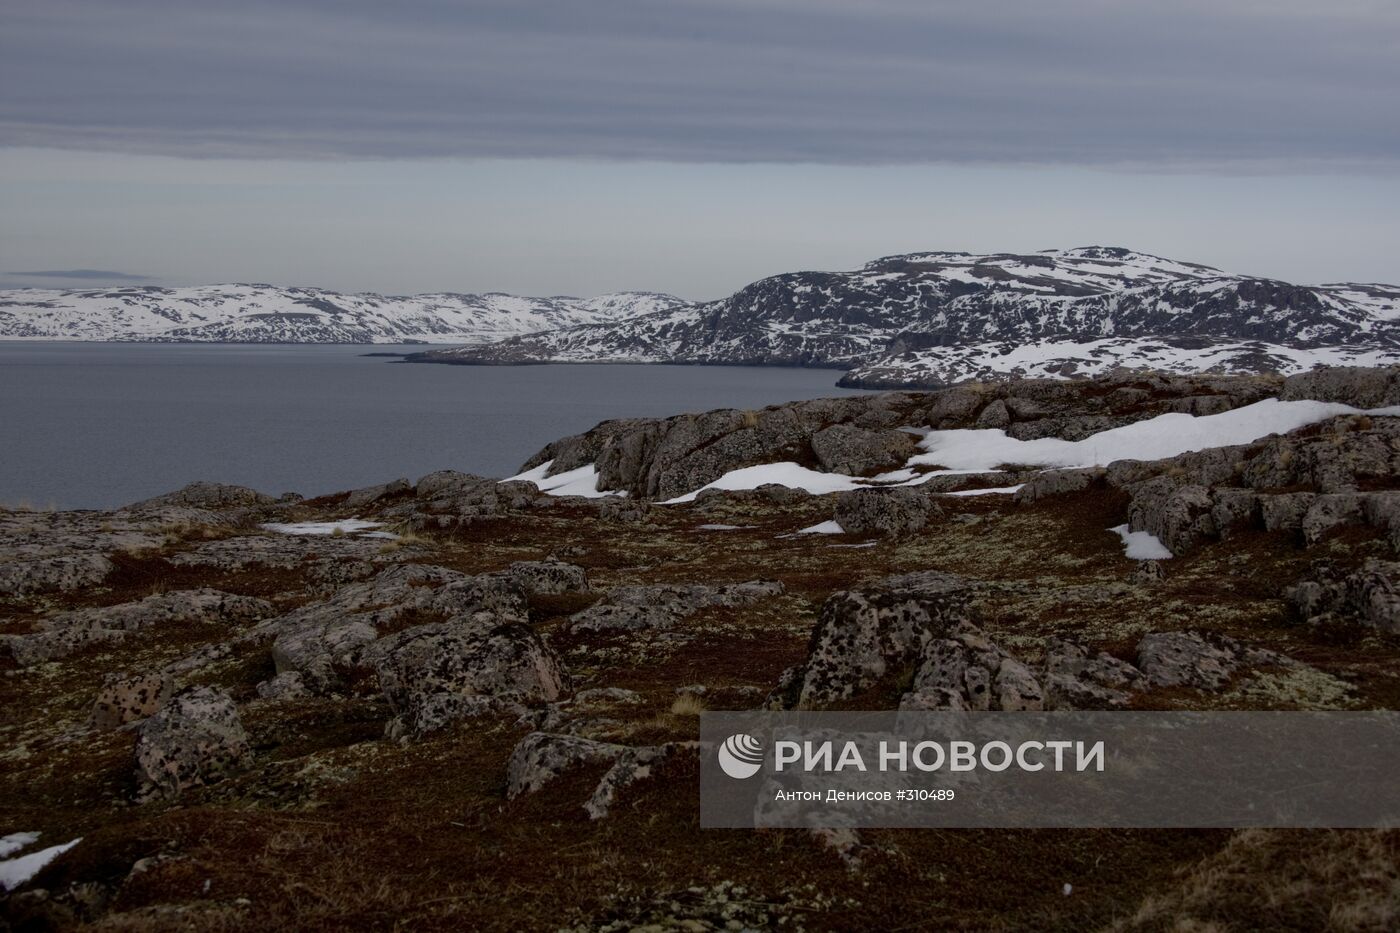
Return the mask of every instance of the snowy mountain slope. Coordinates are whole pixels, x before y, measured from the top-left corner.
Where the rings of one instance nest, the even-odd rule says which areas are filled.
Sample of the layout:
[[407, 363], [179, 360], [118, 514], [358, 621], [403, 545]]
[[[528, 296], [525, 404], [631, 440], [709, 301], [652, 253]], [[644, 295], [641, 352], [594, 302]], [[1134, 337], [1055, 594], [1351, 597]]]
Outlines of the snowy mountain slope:
[[1209, 267], [1164, 259], [1119, 248], [1087, 247], [1023, 255], [938, 252], [885, 257], [852, 272], [798, 272], [763, 279], [720, 301], [671, 308], [618, 321], [564, 328], [482, 346], [425, 353], [423, 359], [439, 362], [616, 361], [799, 365], [849, 368], [884, 357], [945, 347], [966, 347], [994, 342], [1025, 344], [1056, 338], [1090, 341], [1113, 337], [1183, 336], [1263, 342], [1298, 348], [1351, 345], [1400, 349], [1400, 288], [1380, 285], [1298, 286], [1278, 281], [1229, 274]]
[[606, 322], [684, 305], [680, 298], [652, 293], [626, 292], [591, 298], [524, 298], [501, 294], [431, 294], [406, 297], [340, 293], [317, 289], [238, 284], [182, 288], [128, 287], [88, 290], [0, 289], [0, 339], [305, 343], [481, 343], [535, 331]]
[[1094, 340], [1050, 339], [1024, 344], [1001, 342], [958, 347], [940, 347], [880, 357], [853, 367], [837, 384], [847, 388], [934, 388], [968, 380], [997, 381], [1018, 378], [1086, 378], [1120, 369], [1145, 369], [1178, 374], [1209, 373], [1234, 374], [1261, 373], [1295, 374], [1320, 366], [1375, 366], [1400, 364], [1400, 349], [1355, 345], [1296, 347], [1257, 341], [1238, 341], [1218, 338], [1168, 337], [1116, 337]]

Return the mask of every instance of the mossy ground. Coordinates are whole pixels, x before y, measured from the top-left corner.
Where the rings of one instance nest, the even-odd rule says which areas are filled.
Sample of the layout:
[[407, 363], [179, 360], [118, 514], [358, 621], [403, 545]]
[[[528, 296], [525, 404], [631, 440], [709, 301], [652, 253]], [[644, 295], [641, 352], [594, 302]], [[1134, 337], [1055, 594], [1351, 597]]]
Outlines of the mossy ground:
[[[151, 633], [56, 662], [0, 675], [0, 831], [41, 830], [46, 841], [85, 840], [36, 879], [52, 892], [85, 880], [112, 883], [117, 893], [100, 925], [116, 928], [298, 929], [544, 929], [642, 918], [642, 905], [684, 900], [729, 881], [790, 929], [1076, 929], [1130, 926], [1167, 930], [1188, 915], [1204, 929], [1375, 927], [1375, 899], [1393, 895], [1378, 866], [1397, 852], [1393, 833], [1234, 834], [1220, 831], [868, 831], [857, 872], [817, 838], [798, 831], [701, 831], [694, 763], [681, 758], [625, 792], [609, 818], [590, 822], [581, 807], [598, 773], [573, 774], [532, 797], [505, 800], [505, 761], [524, 728], [485, 719], [407, 746], [382, 738], [389, 710], [374, 696], [259, 703], [253, 687], [273, 672], [265, 648], [249, 646], [192, 677], [228, 688], [241, 703], [258, 765], [245, 774], [172, 803], [132, 804], [131, 732], [89, 733], [82, 726], [104, 673], [156, 668], [228, 633], [195, 626]], [[586, 567], [597, 590], [628, 583], [781, 580], [787, 594], [744, 609], [706, 609], [669, 633], [621, 637], [569, 635], [563, 622], [596, 596], [535, 598], [530, 622], [553, 639], [580, 688], [616, 685], [640, 692], [644, 703], [608, 710], [618, 741], [645, 743], [695, 738], [694, 708], [674, 708], [677, 687], [704, 684], [709, 708], [751, 705], [803, 656], [818, 608], [830, 593], [867, 578], [928, 568], [964, 574], [986, 584], [976, 602], [983, 626], [1003, 647], [1034, 660], [1046, 634], [1074, 634], [1125, 656], [1144, 632], [1202, 627], [1292, 655], [1313, 669], [1247, 674], [1218, 695], [1186, 690], [1145, 694], [1142, 705], [1160, 708], [1394, 708], [1400, 705], [1400, 639], [1366, 630], [1317, 630], [1299, 624], [1279, 595], [1321, 555], [1345, 565], [1388, 554], [1388, 545], [1367, 532], [1348, 532], [1308, 551], [1289, 536], [1246, 531], [1168, 562], [1165, 582], [1140, 585], [1109, 527], [1124, 520], [1121, 496], [1096, 490], [1019, 507], [1003, 495], [945, 499], [945, 514], [913, 537], [855, 549], [828, 535], [783, 536], [830, 517], [831, 502], [820, 498], [786, 506], [733, 499], [709, 508], [659, 508], [642, 524], [602, 524], [589, 510], [561, 507], [479, 522], [454, 535], [414, 542], [411, 559], [476, 573], [554, 554]], [[154, 551], [122, 556], [106, 586], [77, 594], [0, 604], [0, 631], [27, 632], [42, 612], [137, 599], [161, 589], [209, 586], [271, 600], [284, 611], [315, 597], [298, 569], [221, 572], [174, 567], [165, 558], [225, 532], [199, 529]], [[330, 499], [304, 504], [294, 519], [343, 517]], [[1268, 901], [1273, 877], [1284, 878], [1306, 897]], [[135, 861], [166, 857], [123, 883]], [[746, 526], [732, 531], [698, 530], [706, 522]], [[1363, 885], [1347, 880], [1347, 867], [1371, 874]], [[1208, 881], [1224, 871], [1239, 877], [1231, 886]]]

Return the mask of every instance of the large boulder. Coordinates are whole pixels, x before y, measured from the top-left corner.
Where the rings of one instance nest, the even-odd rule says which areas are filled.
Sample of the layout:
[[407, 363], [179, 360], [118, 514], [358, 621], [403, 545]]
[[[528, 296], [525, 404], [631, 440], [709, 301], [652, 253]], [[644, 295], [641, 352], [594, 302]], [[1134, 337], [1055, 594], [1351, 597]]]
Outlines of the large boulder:
[[903, 466], [918, 450], [915, 437], [907, 432], [896, 430], [875, 431], [849, 424], [837, 424], [820, 430], [812, 436], [811, 447], [822, 467], [829, 472], [858, 476]]
[[557, 701], [567, 688], [568, 678], [554, 653], [540, 637], [521, 622], [484, 612], [446, 622], [417, 626], [379, 640], [363, 653], [360, 663], [375, 670], [381, 688], [406, 732], [420, 734], [435, 731], [455, 720], [495, 710], [495, 700], [521, 704]]
[[834, 519], [845, 533], [855, 535], [877, 534], [892, 537], [907, 535], [922, 529], [931, 517], [941, 513], [941, 509], [925, 491], [915, 488], [899, 487], [886, 489], [878, 488], [860, 489], [841, 493], [836, 496]]
[[389, 567], [370, 579], [339, 588], [329, 600], [307, 605], [264, 625], [273, 636], [272, 655], [278, 673], [298, 672], [307, 688], [320, 695], [344, 688], [346, 672], [358, 668], [360, 652], [383, 635], [410, 625], [418, 618], [443, 619], [482, 611], [515, 619], [524, 619], [526, 609], [525, 595], [515, 580], [502, 576], [471, 576], [442, 567], [410, 564]]
[[143, 674], [116, 674], [107, 676], [95, 700], [90, 718], [90, 726], [102, 730], [113, 729], [151, 716], [172, 697], [174, 685], [173, 677], [162, 670]]
[[974, 585], [962, 577], [933, 570], [885, 578], [834, 594], [824, 603], [812, 634], [805, 663], [785, 674], [773, 702], [785, 707], [822, 705], [851, 697], [918, 665], [929, 642], [946, 636], [971, 618], [967, 601]]
[[195, 687], [179, 693], [140, 726], [135, 752], [138, 799], [171, 798], [190, 788], [213, 783], [242, 768], [249, 758], [249, 744], [233, 701], [225, 692], [209, 687]]
[[589, 592], [590, 586], [586, 570], [582, 567], [551, 558], [543, 561], [517, 561], [496, 575], [513, 582], [525, 592], [532, 595], [555, 595], [572, 592]]
[[536, 792], [562, 775], [583, 767], [616, 762], [627, 750], [626, 746], [564, 734], [532, 732], [517, 744], [508, 761], [506, 794], [508, 799], [513, 799], [523, 794]]

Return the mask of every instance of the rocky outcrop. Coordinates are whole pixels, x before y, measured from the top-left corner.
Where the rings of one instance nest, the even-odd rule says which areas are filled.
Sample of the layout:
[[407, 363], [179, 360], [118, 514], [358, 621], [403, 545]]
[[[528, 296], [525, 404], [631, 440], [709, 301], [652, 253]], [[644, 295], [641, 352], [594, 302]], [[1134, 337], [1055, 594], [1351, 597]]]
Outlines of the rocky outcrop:
[[1309, 399], [1346, 404], [1362, 409], [1372, 409], [1400, 404], [1400, 367], [1355, 367], [1340, 366], [1319, 369], [1287, 377], [1284, 381], [1281, 396], [1284, 400]]
[[621, 793], [631, 785], [651, 777], [656, 768], [683, 749], [695, 749], [695, 743], [670, 743], [658, 746], [633, 747], [557, 733], [533, 732], [518, 743], [507, 762], [507, 799], [538, 791], [559, 778], [584, 768], [610, 765], [583, 806], [591, 819], [596, 820], [608, 816]]
[[242, 486], [207, 482], [195, 482], [173, 492], [158, 496], [132, 504], [126, 508], [132, 511], [162, 508], [170, 506], [217, 510], [266, 507], [277, 503], [277, 498]]
[[1300, 582], [1286, 591], [1285, 596], [1295, 607], [1305, 622], [1315, 625], [1338, 623], [1364, 626], [1400, 635], [1400, 563], [1370, 559], [1353, 572], [1345, 573], [1328, 564], [1319, 564], [1314, 569], [1314, 578]]
[[1229, 637], [1216, 633], [1194, 632], [1150, 633], [1140, 641], [1137, 648], [1137, 666], [1149, 684], [1156, 687], [1191, 687], [1203, 690], [1219, 690], [1226, 686], [1239, 671], [1259, 667], [1285, 667], [1295, 665], [1292, 660], [1275, 652], [1248, 647]]
[[521, 740], [514, 749], [507, 763], [506, 780], [506, 797], [510, 799], [537, 791], [566, 773], [589, 766], [614, 763], [627, 751], [626, 746], [602, 742], [576, 736], [534, 731]]
[[140, 726], [135, 752], [138, 799], [171, 798], [191, 788], [216, 782], [243, 767], [249, 758], [248, 740], [232, 699], [222, 691], [209, 687], [196, 687], [179, 693]]
[[517, 481], [506, 482], [454, 471], [440, 471], [424, 477], [416, 484], [414, 500], [389, 507], [383, 514], [404, 521], [414, 531], [448, 531], [484, 519], [516, 513], [538, 507], [548, 507], [553, 504], [549, 497], [542, 495], [533, 483]]
[[22, 667], [64, 657], [91, 646], [119, 642], [147, 629], [196, 624], [230, 627], [246, 625], [272, 614], [272, 606], [265, 601], [211, 589], [199, 589], [158, 594], [135, 602], [100, 608], [84, 609], [48, 617], [38, 623], [39, 631], [21, 635], [0, 635], [0, 642]]
[[346, 494], [343, 506], [348, 509], [357, 510], [390, 499], [408, 494], [414, 490], [414, 486], [405, 477], [391, 482], [353, 490]]
[[785, 590], [781, 583], [770, 581], [751, 581], [742, 583], [717, 585], [699, 584], [674, 584], [613, 587], [600, 602], [572, 616], [569, 621], [569, 631], [602, 633], [670, 629], [688, 617], [706, 608], [744, 606], [782, 594]]
[[836, 496], [834, 519], [845, 533], [851, 535], [877, 535], [897, 537], [920, 531], [933, 516], [941, 514], [942, 510], [924, 490], [915, 488], [871, 488], [841, 493]]
[[413, 627], [375, 642], [364, 654], [360, 663], [375, 671], [380, 686], [400, 721], [390, 729], [418, 735], [435, 731], [457, 720], [498, 710], [500, 701], [523, 704], [555, 701], [567, 689], [568, 679], [554, 653], [538, 635], [517, 620], [481, 612], [440, 623]]
[[911, 688], [900, 701], [900, 710], [1038, 711], [1044, 709], [1044, 695], [1040, 682], [1028, 667], [1008, 654], [973, 626], [963, 623], [947, 637], [932, 638], [924, 645]]
[[105, 555], [88, 553], [15, 560], [0, 564], [0, 594], [25, 595], [58, 591], [68, 592], [101, 583], [115, 567]]
[[1103, 652], [1094, 652], [1075, 640], [1059, 637], [1047, 639], [1044, 668], [1046, 709], [1075, 709], [1094, 710], [1123, 708], [1129, 701], [1132, 693], [1145, 688], [1147, 684], [1143, 673], [1127, 662]]
[[974, 584], [963, 578], [933, 570], [875, 580], [858, 588], [833, 594], [823, 605], [813, 631], [805, 664], [786, 672], [771, 702], [783, 708], [817, 706], [849, 698], [916, 667], [923, 659], [926, 646], [935, 639], [945, 638], [971, 619], [968, 601]]
[[303, 607], [260, 627], [273, 638], [272, 654], [278, 673], [299, 672], [306, 687], [316, 693], [329, 693], [343, 688], [345, 674], [358, 666], [360, 653], [369, 645], [418, 614], [444, 619], [483, 611], [512, 619], [523, 619], [526, 611], [524, 593], [512, 578], [492, 576], [471, 576], [440, 567], [413, 564], [390, 567], [367, 581], [339, 588], [330, 599]]

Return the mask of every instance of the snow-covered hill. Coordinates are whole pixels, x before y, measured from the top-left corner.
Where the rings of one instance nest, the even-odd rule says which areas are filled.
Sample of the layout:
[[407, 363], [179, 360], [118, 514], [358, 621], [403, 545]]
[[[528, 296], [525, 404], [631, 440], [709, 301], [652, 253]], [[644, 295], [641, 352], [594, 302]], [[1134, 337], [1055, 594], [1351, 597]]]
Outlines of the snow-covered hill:
[[525, 298], [502, 294], [427, 294], [407, 297], [340, 293], [318, 289], [239, 284], [180, 288], [134, 287], [73, 290], [21, 289], [0, 290], [0, 339], [116, 341], [302, 343], [482, 343], [542, 330], [599, 324], [682, 306], [682, 299], [654, 293], [626, 292], [591, 298]]
[[[1069, 342], [1085, 346], [1047, 350], [1058, 362], [1118, 359], [1131, 365], [1137, 352], [1148, 352], [1141, 366], [1170, 360], [1175, 367], [1229, 369], [1258, 363], [1310, 367], [1312, 350], [1334, 348], [1317, 359], [1376, 352], [1378, 362], [1400, 359], [1400, 287], [1357, 284], [1306, 286], [1240, 275], [1118, 248], [1087, 247], [1023, 255], [938, 252], [886, 257], [853, 272], [795, 272], [761, 280], [720, 301], [673, 307], [623, 320], [558, 329], [486, 345], [424, 354], [423, 359], [436, 362], [623, 361], [878, 368], [887, 375], [902, 367], [913, 382], [942, 382], [941, 375], [997, 371], [986, 363], [1010, 348]], [[1189, 338], [1196, 342], [1157, 348], [1164, 338]], [[1147, 343], [1124, 342], [1124, 338], [1153, 338]]]

